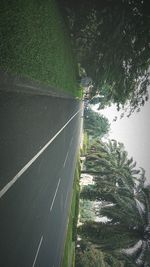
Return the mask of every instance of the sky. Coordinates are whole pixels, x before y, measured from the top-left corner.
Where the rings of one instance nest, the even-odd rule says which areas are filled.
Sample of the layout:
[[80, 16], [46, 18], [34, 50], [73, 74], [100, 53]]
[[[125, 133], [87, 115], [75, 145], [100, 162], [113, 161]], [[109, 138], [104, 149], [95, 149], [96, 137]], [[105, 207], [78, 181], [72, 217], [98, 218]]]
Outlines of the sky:
[[[129, 158], [132, 157], [137, 163], [136, 167], [142, 167], [144, 168], [146, 172], [146, 177], [149, 184], [150, 182], [150, 99], [141, 109], [141, 111], [137, 113], [137, 112], [133, 113], [128, 119], [126, 115], [121, 119], [119, 118], [122, 111], [120, 112], [117, 111], [114, 105], [103, 110], [100, 110], [100, 113], [106, 116], [111, 124], [111, 129], [108, 138], [110, 139], [114, 139], [120, 142], [124, 143], [126, 151], [128, 152]], [[118, 118], [116, 122], [112, 121], [116, 115]]]

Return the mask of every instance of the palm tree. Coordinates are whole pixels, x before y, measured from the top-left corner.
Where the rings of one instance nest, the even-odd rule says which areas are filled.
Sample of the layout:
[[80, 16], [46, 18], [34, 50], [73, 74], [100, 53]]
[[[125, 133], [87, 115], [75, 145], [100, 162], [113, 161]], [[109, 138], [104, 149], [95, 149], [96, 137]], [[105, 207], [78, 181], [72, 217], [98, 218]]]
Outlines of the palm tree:
[[[142, 267], [148, 267], [150, 263], [150, 206], [150, 187], [145, 185], [145, 172], [142, 168], [138, 170], [135, 169], [136, 164], [133, 160], [133, 158], [129, 159], [123, 145], [114, 140], [108, 143], [103, 143], [99, 141], [96, 141], [88, 152], [86, 165], [88, 170], [97, 171], [97, 175], [94, 177], [95, 185], [88, 189], [90, 191], [85, 194], [86, 188], [81, 193], [82, 198], [89, 195], [92, 200], [94, 199], [101, 200], [111, 203], [111, 206], [105, 206], [100, 211], [100, 215], [106, 216], [110, 220], [105, 224], [93, 222], [88, 222], [80, 228], [82, 233], [87, 239], [97, 245], [102, 249], [112, 251], [120, 250], [127, 254], [129, 248], [135, 247], [131, 256], [136, 261], [136, 265]], [[94, 153], [90, 156], [90, 152]]]
[[125, 196], [121, 196], [117, 193], [114, 199], [116, 199], [116, 203], [111, 206], [104, 207], [100, 211], [100, 216], [106, 216], [110, 220], [106, 223], [96, 222], [88, 222], [81, 227], [81, 232], [83, 236], [87, 238], [87, 240], [93, 243], [97, 246], [102, 250], [112, 252], [121, 251], [128, 256], [128, 250], [134, 247], [140, 240], [140, 245], [134, 249], [131, 255], [137, 266], [143, 267], [148, 267], [150, 263], [150, 222], [149, 218], [150, 200], [150, 188], [144, 188], [141, 193], [144, 200], [142, 203], [144, 208], [142, 214], [136, 201], [138, 199]]
[[88, 172], [95, 173], [95, 176], [99, 176], [105, 180], [107, 176], [107, 180], [113, 180], [114, 183], [122, 185], [128, 187], [128, 189], [132, 189], [134, 185], [134, 182], [133, 175], [140, 173], [140, 170], [135, 170], [136, 162], [133, 162], [133, 158], [129, 159], [128, 160], [128, 155], [124, 148], [124, 145], [114, 140], [110, 141], [107, 143], [101, 142], [103, 141], [96, 140], [95, 142], [88, 151], [86, 158], [86, 167]]

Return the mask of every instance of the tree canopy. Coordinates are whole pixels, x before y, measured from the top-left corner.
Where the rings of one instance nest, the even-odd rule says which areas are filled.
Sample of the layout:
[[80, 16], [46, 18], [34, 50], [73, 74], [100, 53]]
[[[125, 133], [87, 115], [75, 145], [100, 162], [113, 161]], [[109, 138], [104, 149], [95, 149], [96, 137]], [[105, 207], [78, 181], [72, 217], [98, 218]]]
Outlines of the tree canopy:
[[85, 69], [87, 73], [93, 80], [95, 84], [95, 90], [98, 90], [105, 95], [106, 102], [111, 99], [111, 101], [117, 104], [118, 109], [120, 105], [129, 104], [130, 113], [142, 106], [148, 99], [149, 71], [150, 25], [150, 10], [148, 0], [101, 0], [81, 1], [59, 0], [66, 9], [67, 15], [69, 19], [69, 23], [74, 46], [78, 57], [78, 60]]

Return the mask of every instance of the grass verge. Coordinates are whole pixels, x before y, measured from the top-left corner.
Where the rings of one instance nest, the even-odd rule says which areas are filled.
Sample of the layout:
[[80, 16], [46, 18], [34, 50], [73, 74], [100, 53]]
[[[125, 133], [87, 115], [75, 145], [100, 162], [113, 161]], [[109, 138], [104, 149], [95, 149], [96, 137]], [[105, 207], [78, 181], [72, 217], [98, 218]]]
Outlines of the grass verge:
[[1, 2], [0, 21], [0, 68], [13, 74], [18, 74], [36, 81], [39, 81], [47, 85], [50, 85], [64, 91], [68, 92], [77, 97], [81, 97], [81, 91], [77, 83], [78, 67], [72, 52], [71, 43], [67, 29], [55, 0], [44, 1], [30, 0], [22, 1], [24, 0], [14, 0], [12, 1], [6, 0]]
[[81, 151], [81, 156], [85, 156], [87, 152], [87, 150], [89, 146], [89, 137], [86, 131], [84, 131], [83, 141], [83, 145]]
[[77, 224], [78, 218], [79, 200], [80, 188], [79, 184], [80, 172], [80, 159], [78, 158], [77, 164], [75, 172], [74, 182], [73, 187], [73, 191], [71, 207], [70, 211], [69, 220], [68, 226], [66, 239], [65, 244], [64, 254], [63, 258], [62, 265], [61, 267], [66, 267], [75, 266], [75, 243], [77, 236]]

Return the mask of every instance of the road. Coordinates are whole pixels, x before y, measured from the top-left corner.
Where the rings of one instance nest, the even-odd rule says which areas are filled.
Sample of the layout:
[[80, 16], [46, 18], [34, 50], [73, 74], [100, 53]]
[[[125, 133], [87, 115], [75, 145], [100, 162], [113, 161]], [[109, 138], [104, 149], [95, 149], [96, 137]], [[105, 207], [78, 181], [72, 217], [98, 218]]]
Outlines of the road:
[[0, 267], [59, 267], [62, 257], [67, 224], [68, 212], [70, 206], [74, 173], [79, 142], [81, 115], [81, 105], [79, 101], [41, 95], [10, 92], [0, 92], [0, 123], [1, 127], [0, 140], [0, 246]]

